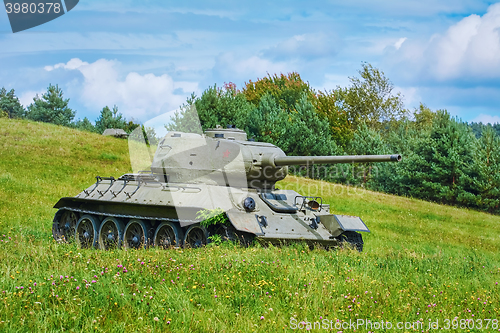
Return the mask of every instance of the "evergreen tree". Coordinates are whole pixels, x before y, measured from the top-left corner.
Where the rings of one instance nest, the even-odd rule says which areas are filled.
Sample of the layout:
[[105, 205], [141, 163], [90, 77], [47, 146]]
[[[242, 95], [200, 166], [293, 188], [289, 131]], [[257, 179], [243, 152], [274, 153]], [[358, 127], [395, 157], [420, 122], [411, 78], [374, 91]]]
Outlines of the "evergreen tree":
[[331, 139], [328, 121], [322, 116], [316, 113], [313, 105], [307, 99], [305, 93], [296, 103], [292, 112], [288, 113], [283, 111], [273, 97], [269, 94], [262, 97], [258, 107], [249, 117], [249, 134], [255, 136], [257, 141], [262, 141], [272, 143], [276, 145], [289, 155], [303, 156], [322, 155], [331, 155], [336, 149], [336, 145]]
[[129, 120], [131, 121], [128, 121], [123, 129], [128, 133], [130, 134], [131, 133], [140, 125], [134, 122], [134, 120]]
[[480, 175], [473, 180], [480, 195], [478, 202], [478, 207], [487, 211], [496, 213], [500, 213], [500, 139], [496, 134], [495, 130], [490, 126], [483, 131], [481, 137], [478, 141], [477, 149], [475, 151], [476, 162], [475, 167]]
[[35, 101], [28, 107], [27, 114], [27, 118], [32, 120], [56, 124], [66, 126], [70, 126], [76, 112], [68, 107], [69, 99], [63, 99], [63, 91], [57, 86], [49, 85], [45, 94], [41, 98], [37, 95], [33, 100]]
[[83, 120], [79, 120], [75, 122], [74, 127], [80, 130], [91, 132], [95, 132], [95, 130], [96, 130], [94, 126], [86, 116]]
[[100, 115], [96, 121], [95, 128], [96, 132], [101, 134], [107, 129], [123, 129], [127, 127], [127, 121], [123, 118], [122, 114], [118, 112], [118, 107], [115, 105], [112, 110], [107, 106], [102, 109]]
[[20, 118], [24, 117], [25, 111], [24, 107], [20, 103], [18, 98], [15, 95], [14, 89], [11, 89], [8, 93], [3, 86], [0, 90], [0, 110], [2, 110], [6, 113], [9, 118]]
[[237, 90], [234, 84], [230, 83], [224, 86], [224, 88], [210, 87], [203, 92], [200, 98], [196, 98], [194, 94], [188, 99], [187, 104], [183, 106], [181, 111], [175, 114], [171, 124], [167, 125], [167, 129], [174, 130], [192, 132], [198, 132], [201, 124], [201, 129], [205, 130], [209, 128], [214, 128], [218, 125], [225, 126], [230, 124], [242, 129], [247, 129], [248, 117], [254, 107], [249, 103], [241, 92]]
[[[474, 183], [474, 179], [478, 176], [474, 153], [476, 145], [476, 139], [467, 124], [454, 119], [445, 111], [440, 110], [436, 114], [428, 131], [421, 130], [409, 135], [400, 130], [400, 134], [406, 136], [406, 141], [400, 141], [407, 146], [403, 161], [393, 168], [392, 174], [386, 173], [383, 181], [390, 184], [386, 188], [392, 193], [401, 194], [442, 203], [466, 206], [476, 207], [479, 193]], [[379, 183], [374, 187], [379, 188], [384, 187]]]
[[257, 108], [249, 116], [248, 132], [250, 136], [255, 138], [256, 141], [267, 142], [277, 145], [285, 151], [287, 151], [289, 147], [283, 145], [286, 145], [285, 139], [287, 135], [288, 125], [288, 115], [282, 111], [274, 98], [269, 94], [265, 94], [261, 99]]
[[479, 138], [483, 135], [483, 132], [490, 128], [491, 128], [496, 135], [500, 136], [500, 123], [490, 124], [491, 123], [485, 124], [481, 123], [483, 122], [475, 123], [477, 122], [473, 122], [469, 124], [471, 128], [476, 137]]

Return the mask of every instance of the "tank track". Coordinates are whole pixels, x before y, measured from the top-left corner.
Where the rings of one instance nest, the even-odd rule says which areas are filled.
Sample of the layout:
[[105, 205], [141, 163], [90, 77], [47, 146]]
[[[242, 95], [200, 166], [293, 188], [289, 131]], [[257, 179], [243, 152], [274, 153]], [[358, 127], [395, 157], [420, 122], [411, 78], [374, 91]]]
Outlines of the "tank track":
[[[198, 221], [138, 215], [111, 214], [92, 211], [71, 207], [61, 207], [54, 217], [52, 230], [54, 239], [59, 242], [76, 242], [80, 248], [91, 248], [108, 249], [122, 247], [126, 249], [131, 248], [137, 249], [152, 247], [167, 248], [190, 247], [194, 248], [204, 246], [211, 242], [210, 236], [220, 235], [222, 241], [232, 241], [246, 247], [250, 246], [256, 238], [253, 234], [236, 230], [232, 225], [213, 225], [207, 228], [203, 227]], [[346, 231], [335, 238], [341, 247], [353, 248], [362, 253], [364, 243], [361, 234], [353, 231]], [[181, 228], [181, 222], [188, 225]]]
[[[121, 247], [138, 249], [153, 246], [164, 248], [179, 247], [199, 247], [205, 245], [210, 241], [208, 231], [196, 221], [138, 215], [109, 214], [70, 207], [61, 207], [54, 217], [52, 229], [54, 239], [59, 242], [76, 242], [79, 247], [86, 248], [93, 247], [103, 249], [117, 248]], [[181, 227], [181, 222], [189, 226]]]

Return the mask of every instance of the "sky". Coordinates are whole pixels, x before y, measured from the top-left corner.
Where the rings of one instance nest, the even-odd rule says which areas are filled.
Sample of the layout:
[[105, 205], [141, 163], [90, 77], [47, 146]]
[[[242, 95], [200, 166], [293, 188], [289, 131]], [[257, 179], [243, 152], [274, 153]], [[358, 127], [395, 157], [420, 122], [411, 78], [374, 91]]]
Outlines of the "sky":
[[428, 0], [390, 1], [385, 0], [313, 1], [226, 1], [106, 0], [81, 0], [75, 8], [55, 20], [22, 32], [12, 33], [6, 12], [0, 13], [0, 87], [15, 90], [23, 105], [29, 105], [36, 94], [44, 94], [49, 84], [58, 84], [78, 118], [97, 119], [103, 107], [117, 105], [120, 112], [129, 119], [144, 122], [163, 113], [178, 109], [193, 93], [198, 96], [210, 86], [233, 82], [240, 88], [250, 80], [254, 81], [269, 74], [296, 72], [316, 90], [327, 90], [350, 85], [349, 77], [357, 76], [363, 62], [367, 62], [384, 72], [394, 85], [394, 91], [403, 95], [406, 108], [412, 110], [422, 103], [433, 110], [446, 109], [452, 115], [469, 122], [500, 123], [500, 3], [476, 0], [433, 1]]

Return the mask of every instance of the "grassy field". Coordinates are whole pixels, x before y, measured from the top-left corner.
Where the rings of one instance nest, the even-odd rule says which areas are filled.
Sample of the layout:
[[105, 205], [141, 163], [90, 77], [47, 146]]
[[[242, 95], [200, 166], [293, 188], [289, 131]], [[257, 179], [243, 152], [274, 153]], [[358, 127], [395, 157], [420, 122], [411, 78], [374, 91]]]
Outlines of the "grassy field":
[[321, 195], [333, 212], [360, 216], [372, 231], [364, 235], [365, 249], [363, 253], [347, 250], [310, 249], [302, 243], [280, 247], [239, 247], [232, 244], [187, 250], [156, 250], [106, 251], [77, 249], [73, 244], [55, 244], [51, 234], [52, 218], [56, 211], [52, 207], [61, 196], [73, 196], [92, 184], [96, 175], [117, 177], [129, 170], [127, 141], [45, 124], [0, 119], [0, 332], [93, 332], [270, 332], [309, 328], [314, 332], [329, 329], [346, 332], [391, 331], [406, 332], [429, 331], [429, 322], [454, 331], [491, 332], [500, 330], [500, 217], [467, 210], [305, 179], [289, 177], [278, 187], [296, 190], [304, 194]]

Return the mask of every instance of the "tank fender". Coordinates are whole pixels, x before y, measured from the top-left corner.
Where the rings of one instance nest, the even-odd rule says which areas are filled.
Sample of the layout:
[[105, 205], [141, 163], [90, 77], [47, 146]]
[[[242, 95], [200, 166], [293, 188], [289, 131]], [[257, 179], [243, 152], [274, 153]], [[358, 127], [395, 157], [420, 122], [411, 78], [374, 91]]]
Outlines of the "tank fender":
[[329, 214], [325, 215], [320, 215], [320, 221], [325, 227], [335, 238], [345, 231], [355, 231], [370, 232], [370, 231], [359, 217], [355, 216], [343, 215], [338, 215]]
[[246, 232], [259, 236], [263, 236], [265, 234], [262, 229], [261, 225], [258, 221], [258, 217], [255, 213], [251, 213], [243, 212], [233, 209], [232, 209], [228, 211], [227, 210], [226, 214], [231, 223], [235, 228], [235, 229], [239, 231]]
[[75, 197], [63, 197], [52, 207], [55, 208], [59, 208], [68, 207], [77, 208], [83, 200], [80, 199]]

